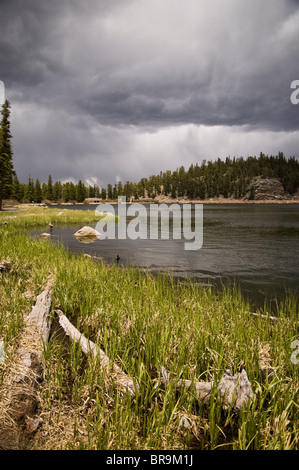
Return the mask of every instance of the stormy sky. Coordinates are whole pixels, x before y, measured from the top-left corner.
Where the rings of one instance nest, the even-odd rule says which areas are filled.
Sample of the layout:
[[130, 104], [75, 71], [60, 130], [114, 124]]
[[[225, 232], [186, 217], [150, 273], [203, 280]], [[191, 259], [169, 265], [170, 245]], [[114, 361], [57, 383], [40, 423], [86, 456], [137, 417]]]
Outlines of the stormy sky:
[[[11, 117], [15, 169], [21, 181], [27, 182], [29, 176], [44, 182], [50, 173], [54, 181], [80, 180], [105, 186], [119, 180], [137, 181], [141, 178], [183, 165], [221, 158], [277, 153], [282, 150], [286, 156], [299, 156], [299, 106], [291, 103], [291, 83], [299, 78], [299, 0], [8, 0], [0, 0], [0, 79], [5, 84], [5, 96], [12, 103]], [[0, 82], [0, 101], [4, 97]]]

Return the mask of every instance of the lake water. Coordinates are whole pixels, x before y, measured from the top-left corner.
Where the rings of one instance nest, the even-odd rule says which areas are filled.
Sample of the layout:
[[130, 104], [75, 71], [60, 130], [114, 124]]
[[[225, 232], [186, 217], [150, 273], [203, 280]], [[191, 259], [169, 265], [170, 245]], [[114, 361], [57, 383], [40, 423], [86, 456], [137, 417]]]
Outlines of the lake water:
[[[249, 298], [256, 307], [262, 306], [265, 299], [270, 302], [276, 297], [282, 298], [288, 290], [298, 293], [299, 267], [299, 204], [203, 204], [203, 247], [196, 251], [184, 251], [185, 239], [155, 240], [121, 240], [117, 239], [97, 240], [89, 244], [78, 241], [73, 235], [81, 226], [54, 227], [52, 239], [63, 243], [73, 252], [82, 252], [102, 258], [106, 262], [115, 262], [116, 254], [120, 256], [119, 264], [135, 266], [154, 272], [170, 272], [177, 278], [185, 279], [192, 278], [203, 284], [209, 283], [217, 287], [222, 281], [233, 280], [239, 285], [245, 297]], [[68, 206], [67, 209], [96, 209], [96, 206]], [[114, 210], [117, 214], [117, 204]], [[66, 206], [59, 206], [63, 210]]]

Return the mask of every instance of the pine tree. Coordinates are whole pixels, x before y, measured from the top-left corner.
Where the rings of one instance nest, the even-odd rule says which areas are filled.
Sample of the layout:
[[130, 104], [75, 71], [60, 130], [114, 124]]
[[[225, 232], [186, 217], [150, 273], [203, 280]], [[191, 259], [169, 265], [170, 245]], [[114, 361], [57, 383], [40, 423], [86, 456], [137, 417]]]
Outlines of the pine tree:
[[13, 163], [12, 159], [13, 155], [11, 141], [12, 136], [10, 130], [10, 104], [7, 99], [3, 104], [1, 112], [2, 118], [0, 126], [0, 210], [2, 210], [2, 202], [3, 198], [8, 196], [12, 193], [13, 179]]
[[48, 188], [47, 183], [43, 182], [42, 185], [42, 199], [47, 199], [47, 194]]
[[62, 185], [60, 181], [56, 181], [53, 187], [53, 201], [57, 202], [58, 201], [61, 199], [62, 199]]
[[83, 202], [86, 197], [86, 189], [84, 184], [80, 179], [78, 183], [76, 186], [76, 201], [81, 203], [82, 202]]
[[88, 197], [90, 198], [94, 198], [95, 196], [95, 187], [90, 185], [89, 184], [88, 191]]
[[42, 202], [42, 191], [40, 183], [38, 179], [36, 179], [34, 190], [34, 198], [35, 202], [40, 203]]
[[69, 202], [71, 198], [70, 189], [70, 184], [71, 183], [68, 182], [64, 183], [63, 188], [63, 198], [64, 202]]
[[19, 202], [21, 202], [24, 195], [23, 189], [19, 182], [18, 178], [15, 172], [13, 174], [13, 183], [12, 194], [12, 198], [18, 201]]
[[112, 199], [112, 185], [110, 184], [108, 184], [107, 189], [107, 195], [108, 199]]
[[34, 189], [34, 184], [33, 180], [30, 175], [28, 179], [28, 183], [25, 188], [25, 192], [24, 197], [26, 200], [27, 201], [31, 203], [32, 202], [34, 202], [34, 196], [35, 198]]
[[48, 178], [47, 193], [47, 199], [51, 201], [53, 200], [53, 191], [52, 178], [50, 174]]
[[76, 199], [76, 185], [72, 182], [70, 182], [69, 189], [69, 199], [70, 197], [69, 201], [75, 201]]
[[117, 185], [116, 182], [113, 187], [112, 194], [112, 199], [115, 200], [116, 200], [118, 196], [118, 192]]

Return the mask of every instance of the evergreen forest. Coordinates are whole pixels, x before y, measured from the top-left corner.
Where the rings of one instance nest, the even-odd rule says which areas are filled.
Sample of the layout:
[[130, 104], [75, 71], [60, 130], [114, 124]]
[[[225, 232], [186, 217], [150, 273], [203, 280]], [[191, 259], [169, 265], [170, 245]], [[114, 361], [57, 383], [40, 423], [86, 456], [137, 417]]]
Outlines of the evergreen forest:
[[81, 203], [87, 198], [93, 198], [105, 200], [114, 200], [121, 196], [125, 196], [128, 200], [151, 199], [157, 196], [166, 196], [174, 199], [185, 198], [192, 200], [203, 200], [211, 198], [254, 199], [254, 195], [251, 192], [251, 182], [255, 177], [268, 178], [277, 178], [282, 184], [286, 194], [292, 197], [299, 190], [299, 162], [295, 157], [287, 158], [281, 152], [276, 156], [268, 156], [261, 153], [259, 157], [239, 158], [226, 158], [225, 160], [205, 161], [201, 164], [193, 164], [187, 169], [182, 166], [173, 171], [162, 171], [158, 174], [143, 178], [136, 182], [127, 181], [114, 183], [101, 188], [97, 185], [87, 185], [81, 180], [77, 183], [69, 182], [53, 181], [50, 174], [47, 181], [41, 183], [38, 179], [34, 180], [30, 175], [27, 183], [20, 183], [15, 171], [9, 183], [5, 185], [3, 199], [12, 199], [22, 202], [31, 202], [40, 203], [44, 201], [55, 202], [74, 202]]

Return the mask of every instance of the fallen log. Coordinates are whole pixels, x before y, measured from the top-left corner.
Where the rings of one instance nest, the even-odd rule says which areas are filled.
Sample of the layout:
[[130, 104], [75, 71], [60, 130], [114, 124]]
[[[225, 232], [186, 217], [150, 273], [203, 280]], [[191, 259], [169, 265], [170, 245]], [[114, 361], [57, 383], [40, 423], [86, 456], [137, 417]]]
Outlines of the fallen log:
[[[230, 370], [226, 370], [222, 378], [217, 387], [216, 396], [222, 403], [223, 409], [227, 410], [231, 408], [235, 413], [239, 412], [241, 408], [245, 406], [253, 400], [254, 396], [251, 384], [248, 379], [245, 369], [243, 369], [241, 373], [232, 374]], [[178, 380], [176, 383], [176, 388], [179, 389], [183, 388], [188, 389], [194, 384], [195, 397], [205, 405], [209, 402], [214, 391], [214, 381], [210, 382], [197, 382], [195, 383], [190, 380]], [[169, 377], [164, 367], [161, 367], [161, 374], [162, 378], [161, 380], [165, 385], [169, 385]]]
[[54, 279], [51, 275], [48, 280], [43, 292], [37, 296], [36, 303], [32, 308], [31, 312], [25, 320], [25, 325], [20, 338], [20, 345], [18, 350], [14, 357], [5, 359], [6, 371], [0, 392], [0, 396], [4, 404], [1, 408], [0, 425], [0, 449], [6, 449], [21, 450], [26, 449], [27, 441], [32, 433], [36, 431], [42, 421], [40, 417], [35, 417], [38, 400], [36, 390], [38, 384], [43, 378], [43, 366], [42, 359], [44, 346], [47, 342], [49, 337], [51, 325], [51, 320], [50, 316], [52, 289], [54, 283]]
[[132, 378], [127, 375], [115, 364], [111, 364], [111, 362], [107, 355], [94, 343], [86, 338], [83, 334], [81, 334], [67, 318], [60, 309], [55, 310], [58, 317], [59, 323], [67, 335], [74, 341], [80, 345], [81, 349], [84, 354], [90, 354], [95, 357], [99, 355], [102, 368], [108, 370], [109, 368], [114, 375], [116, 383], [121, 386], [124, 390], [128, 390], [131, 395], [134, 396], [136, 392], [137, 385]]
[[278, 321], [278, 317], [271, 316], [258, 313], [252, 312], [249, 313], [253, 316], [267, 320], [269, 319], [270, 321], [274, 322]]
[[54, 277], [50, 276], [44, 289], [41, 294], [37, 296], [36, 302], [31, 311], [27, 319], [28, 324], [33, 326], [37, 331], [38, 335], [43, 341], [46, 345], [50, 334], [51, 324], [50, 310], [51, 308], [52, 288], [54, 283]]

